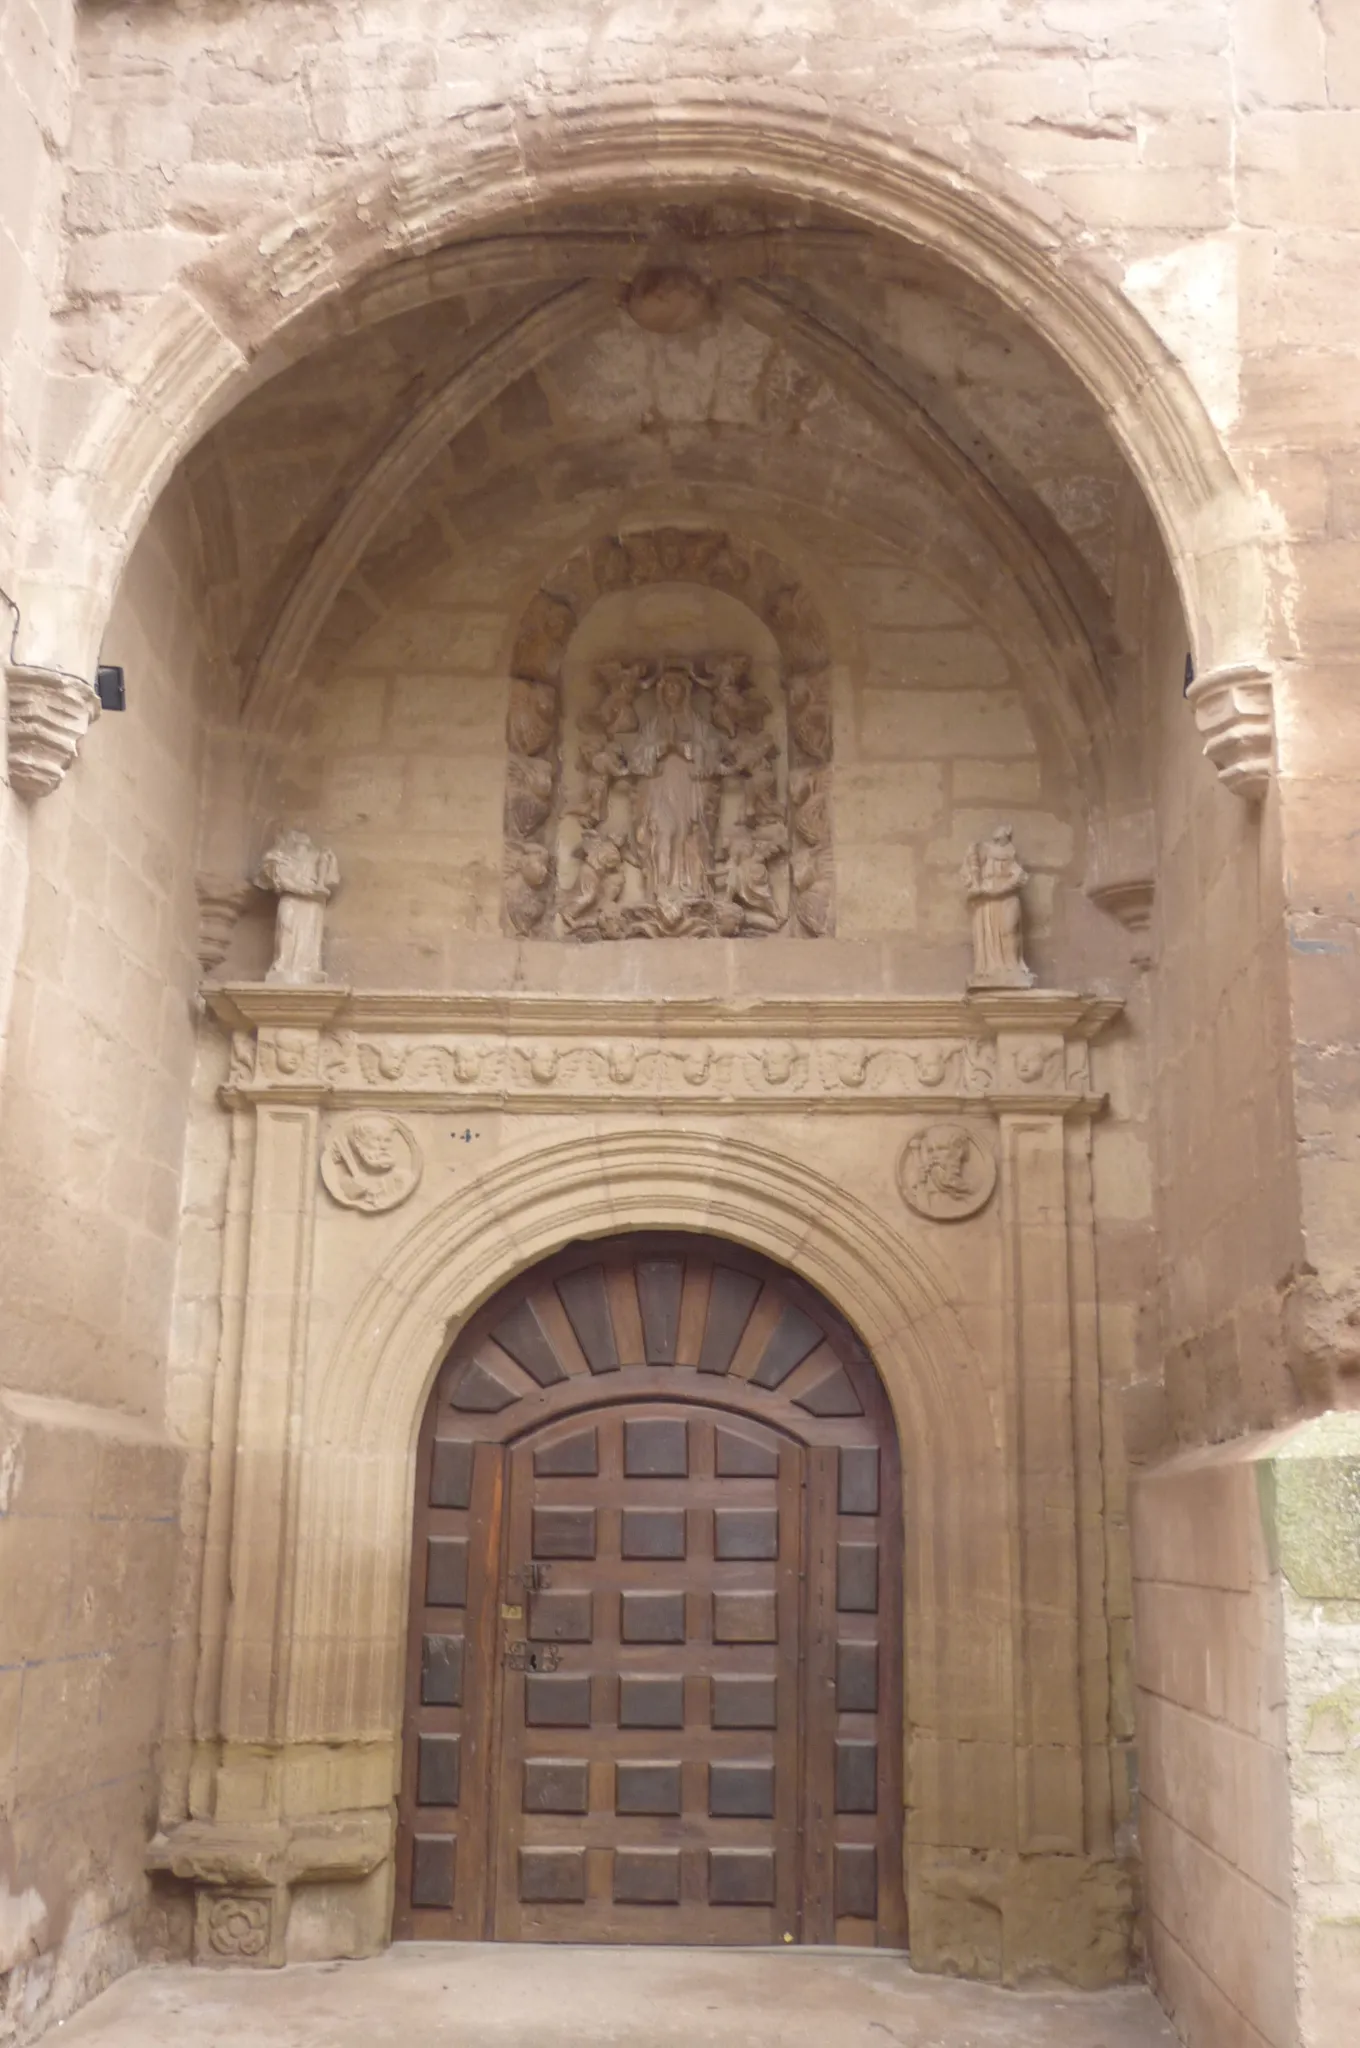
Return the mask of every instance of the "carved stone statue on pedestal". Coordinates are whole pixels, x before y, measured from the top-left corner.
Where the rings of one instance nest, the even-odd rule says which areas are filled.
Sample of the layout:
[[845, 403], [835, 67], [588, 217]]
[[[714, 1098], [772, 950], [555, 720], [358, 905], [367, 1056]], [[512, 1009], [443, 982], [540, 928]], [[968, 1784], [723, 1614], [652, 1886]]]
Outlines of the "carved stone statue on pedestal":
[[971, 990], [1033, 987], [1035, 978], [1023, 959], [1023, 918], [1021, 891], [1028, 876], [1016, 857], [1011, 826], [998, 825], [988, 838], [971, 845], [962, 872], [971, 921], [973, 969], [966, 986]]
[[267, 983], [301, 986], [323, 983], [322, 952], [325, 905], [341, 879], [335, 853], [316, 846], [305, 832], [295, 829], [283, 832], [262, 858], [255, 885], [278, 896], [274, 960], [266, 976]]

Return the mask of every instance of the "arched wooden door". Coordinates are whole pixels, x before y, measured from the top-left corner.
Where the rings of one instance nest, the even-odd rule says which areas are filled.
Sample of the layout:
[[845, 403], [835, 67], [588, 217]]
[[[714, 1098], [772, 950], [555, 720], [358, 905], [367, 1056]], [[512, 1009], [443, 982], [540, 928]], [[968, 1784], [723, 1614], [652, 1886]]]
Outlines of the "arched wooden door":
[[440, 1372], [423, 1425], [418, 1460], [398, 1862], [397, 1938], [623, 1942], [903, 1944], [899, 1463], [892, 1418], [874, 1367], [848, 1326], [817, 1294], [772, 1264], [711, 1237], [633, 1235], [575, 1246], [507, 1286], [460, 1334]]

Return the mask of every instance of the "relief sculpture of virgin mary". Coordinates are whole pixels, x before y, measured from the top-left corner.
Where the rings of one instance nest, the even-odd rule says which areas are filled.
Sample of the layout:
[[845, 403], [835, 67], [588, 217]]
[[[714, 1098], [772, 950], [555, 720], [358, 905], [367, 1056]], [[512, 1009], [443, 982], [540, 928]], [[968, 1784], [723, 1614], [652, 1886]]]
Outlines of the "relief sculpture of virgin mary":
[[604, 662], [595, 673], [598, 704], [581, 722], [579, 759], [584, 785], [567, 812], [582, 825], [574, 875], [559, 897], [557, 912], [561, 932], [575, 938], [682, 937], [778, 930], [787, 922], [786, 882], [777, 901], [774, 881], [786, 864], [788, 839], [775, 786], [778, 745], [762, 731], [771, 710], [769, 699], [754, 685], [745, 656], [716, 656], [701, 663], [669, 655], [654, 663]]
[[632, 835], [646, 893], [665, 922], [682, 919], [686, 911], [711, 900], [722, 746], [716, 729], [695, 697], [692, 675], [678, 665], [665, 668], [643, 707], [639, 736], [624, 750], [632, 791]]

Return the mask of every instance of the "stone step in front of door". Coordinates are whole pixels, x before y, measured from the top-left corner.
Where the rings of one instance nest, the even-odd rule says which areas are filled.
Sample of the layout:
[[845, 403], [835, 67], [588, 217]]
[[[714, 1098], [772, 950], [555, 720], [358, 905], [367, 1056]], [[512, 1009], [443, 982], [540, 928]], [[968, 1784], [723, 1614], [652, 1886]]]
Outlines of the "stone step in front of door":
[[63, 2048], [626, 2048], [852, 2048], [1177, 2048], [1176, 2036], [1144, 1985], [1097, 1993], [1053, 1991], [1007, 1992], [956, 1980], [917, 1975], [898, 1956], [861, 1952], [587, 1948], [560, 1944], [404, 1944], [371, 1961], [296, 1966], [279, 1971], [148, 1969], [123, 1979], [62, 2029]]

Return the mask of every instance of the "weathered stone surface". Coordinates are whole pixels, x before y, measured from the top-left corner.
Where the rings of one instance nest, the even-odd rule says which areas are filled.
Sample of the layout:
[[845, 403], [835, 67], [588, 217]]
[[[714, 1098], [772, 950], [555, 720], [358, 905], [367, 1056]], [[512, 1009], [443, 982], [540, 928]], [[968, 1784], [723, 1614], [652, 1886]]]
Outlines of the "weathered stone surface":
[[[0, 565], [12, 744], [0, 805], [0, 1348], [17, 1464], [1, 1463], [0, 1776], [14, 1845], [5, 2025], [30, 2034], [145, 1951], [248, 1962], [367, 1953], [386, 1939], [406, 1466], [423, 1324], [396, 1379], [327, 1377], [375, 1289], [399, 1323], [413, 1249], [446, 1208], [468, 1217], [467, 1301], [519, 1266], [543, 1208], [568, 1232], [653, 1217], [752, 1234], [794, 1265], [820, 1257], [889, 1377], [934, 1484], [915, 1550], [943, 1615], [914, 1621], [909, 1865], [920, 1954], [1011, 1982], [1048, 1967], [1087, 1982], [1124, 1968], [1136, 1849], [1128, 1657], [1138, 1657], [1148, 1921], [1157, 1979], [1194, 2048], [1348, 2042], [1355, 1903], [1348, 1454], [1332, 1442], [1147, 1475], [1130, 1588], [1126, 1457], [1157, 1458], [1360, 1402], [1353, 835], [1357, 764], [1355, 264], [1360, 37], [1342, 0], [1121, 0], [1102, 8], [944, 0], [928, 8], [608, 10], [335, 8], [95, 8], [17, 0], [0, 19]], [[707, 866], [715, 930], [575, 947], [547, 935], [564, 912], [599, 929], [563, 812], [594, 800], [574, 756], [588, 672], [640, 650], [664, 665], [740, 653], [779, 684], [776, 755], [738, 770]], [[1124, 1021], [1095, 1044], [1053, 1010], [967, 1022], [964, 851], [1008, 820], [1014, 828], [1027, 965], [1047, 989], [1117, 990]], [[259, 993], [271, 963], [265, 905], [241, 881], [289, 829], [336, 851], [323, 989], [237, 1019], [231, 1048], [197, 1007], [198, 964]], [[910, 1131], [987, 1118], [998, 1189], [950, 1228], [902, 1203], [896, 1171]], [[130, 708], [81, 737], [99, 655], [126, 667]], [[144, 1888], [151, 1755], [160, 1742], [160, 1829], [181, 1859]], [[340, 1594], [323, 1561], [348, 1513], [374, 1537]], [[1276, 1557], [1260, 1555], [1246, 1468], [1274, 1474]], [[905, 1036], [866, 1024], [865, 1004], [930, 1002]], [[646, 866], [630, 799], [617, 872]], [[931, 1331], [932, 1374], [897, 1350], [906, 1329]], [[340, 1143], [340, 1194], [317, 1194], [322, 1151]]]

